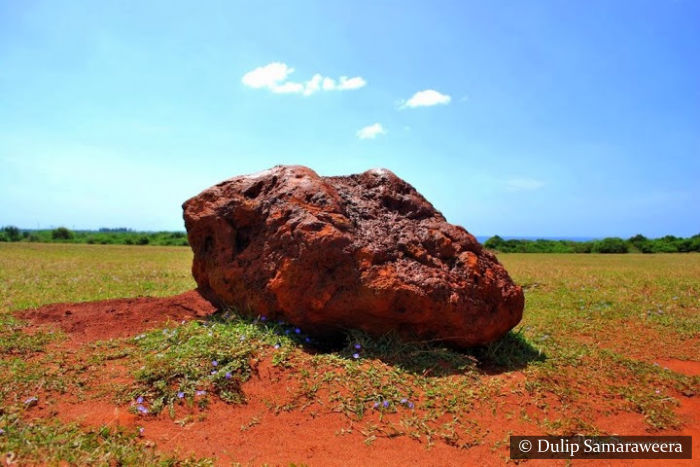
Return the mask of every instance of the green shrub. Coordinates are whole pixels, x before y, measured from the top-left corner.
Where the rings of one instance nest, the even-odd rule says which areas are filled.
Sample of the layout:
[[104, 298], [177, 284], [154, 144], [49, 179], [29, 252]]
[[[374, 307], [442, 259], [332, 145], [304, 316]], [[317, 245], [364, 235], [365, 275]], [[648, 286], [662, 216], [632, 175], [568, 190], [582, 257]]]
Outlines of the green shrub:
[[588, 241], [590, 242], [572, 242], [574, 251], [576, 253], [591, 253], [593, 249], [593, 242]]
[[654, 253], [674, 253], [679, 251], [675, 241], [661, 238], [663, 239], [657, 239], [650, 242], [651, 252]]
[[700, 234], [697, 234], [690, 238], [690, 251], [699, 252], [700, 252]]
[[3, 228], [4, 235], [7, 241], [14, 242], [19, 241], [21, 238], [21, 232], [19, 228], [14, 226], [7, 226]]
[[69, 240], [74, 238], [74, 233], [70, 230], [65, 227], [59, 227], [51, 231], [52, 239], [57, 240]]
[[496, 235], [487, 240], [484, 244], [484, 247], [488, 249], [497, 250], [501, 251], [501, 247], [502, 248], [504, 244], [504, 240], [500, 236]]
[[680, 252], [689, 252], [693, 251], [692, 248], [692, 241], [689, 237], [688, 239], [679, 239], [676, 243], [677, 251]]
[[687, 252], [700, 251], [700, 234], [689, 238], [681, 238], [669, 235], [655, 239], [646, 239], [633, 245], [643, 253], [664, 253]]
[[640, 234], [638, 234], [628, 239], [628, 243], [634, 247], [641, 251], [643, 251], [643, 247], [647, 244], [648, 240], [646, 237]]
[[144, 235], [140, 236], [136, 241], [136, 243], [139, 245], [145, 245], [149, 244], [150, 241], [148, 237]]
[[616, 237], [608, 237], [593, 243], [592, 252], [597, 253], [628, 253], [629, 247], [627, 243], [623, 239]]

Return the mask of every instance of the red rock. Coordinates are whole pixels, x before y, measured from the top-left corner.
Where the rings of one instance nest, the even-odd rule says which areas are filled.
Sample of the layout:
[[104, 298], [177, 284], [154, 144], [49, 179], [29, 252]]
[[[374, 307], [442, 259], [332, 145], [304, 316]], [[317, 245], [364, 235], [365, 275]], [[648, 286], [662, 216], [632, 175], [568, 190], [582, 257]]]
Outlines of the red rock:
[[311, 334], [329, 336], [349, 328], [358, 328], [376, 336], [395, 330], [406, 339], [442, 341], [457, 347], [466, 347], [494, 341], [520, 322], [524, 305], [523, 290], [513, 282], [493, 254], [485, 250], [464, 228], [447, 223], [444, 217], [410, 185], [388, 170], [376, 169], [350, 176], [322, 177], [309, 168], [298, 166], [278, 166], [257, 174], [235, 177], [211, 187], [182, 204], [190, 244], [194, 252], [193, 274], [202, 294], [220, 305], [232, 306], [245, 313], [286, 320]]

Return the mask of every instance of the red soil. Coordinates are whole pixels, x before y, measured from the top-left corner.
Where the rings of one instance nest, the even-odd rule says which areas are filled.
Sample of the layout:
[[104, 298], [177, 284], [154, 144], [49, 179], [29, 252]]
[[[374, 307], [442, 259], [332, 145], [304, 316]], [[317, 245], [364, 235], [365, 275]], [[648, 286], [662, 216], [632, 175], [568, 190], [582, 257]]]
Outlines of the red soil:
[[[431, 448], [405, 436], [393, 438], [378, 438], [369, 445], [364, 442], [366, 436], [361, 433], [366, 426], [378, 420], [367, 417], [358, 423], [354, 423], [341, 414], [309, 408], [276, 414], [267, 406], [266, 402], [288, 399], [289, 382], [271, 366], [243, 386], [249, 403], [242, 405], [228, 405], [216, 400], [204, 411], [182, 405], [173, 420], [165, 412], [157, 416], [138, 417], [127, 412], [128, 407], [117, 408], [104, 401], [58, 402], [53, 408], [63, 420], [81, 420], [85, 425], [96, 426], [107, 424], [129, 428], [144, 427], [143, 438], [155, 444], [156, 448], [165, 452], [175, 452], [182, 456], [194, 455], [215, 457], [218, 465], [230, 465], [233, 461], [247, 465], [287, 465], [291, 463], [330, 466], [405, 465], [456, 466], [490, 453], [488, 445], [462, 452], [439, 441]], [[181, 426], [174, 422], [190, 415], [191, 421]], [[501, 461], [495, 457], [482, 465], [500, 465]]]
[[65, 333], [73, 344], [81, 344], [93, 341], [133, 336], [146, 330], [155, 328], [169, 321], [181, 321], [206, 316], [215, 312], [216, 308], [196, 291], [195, 289], [179, 295], [161, 298], [142, 297], [79, 303], [66, 303], [52, 304], [20, 312], [19, 316], [30, 321], [36, 325], [56, 325]]
[[672, 359], [660, 359], [655, 361], [661, 366], [669, 369], [675, 372], [683, 374], [690, 376], [700, 376], [700, 362], [695, 361]]
[[[72, 394], [44, 394], [27, 415], [35, 417], [57, 416], [63, 420], [80, 422], [87, 426], [120, 426], [132, 431], [143, 426], [143, 440], [161, 451], [189, 455], [215, 457], [219, 466], [241, 461], [244, 465], [287, 465], [291, 462], [325, 466], [406, 465], [412, 464], [429, 466], [474, 465], [488, 466], [504, 464], [508, 457], [508, 434], [536, 434], [540, 431], [535, 423], [527, 422], [519, 415], [523, 409], [532, 420], [544, 415], [553, 418], [567, 410], [558, 400], [545, 401], [549, 408], [542, 412], [522, 388], [526, 376], [518, 371], [500, 375], [482, 375], [486, 383], [489, 378], [500, 378], [504, 388], [490, 400], [484, 401], [463, 417], [474, 422], [474, 437], [480, 442], [467, 450], [452, 446], [437, 437], [430, 448], [423, 437], [420, 441], [407, 436], [393, 437], [390, 432], [367, 431], [373, 425], [386, 428], [376, 413], [368, 414], [359, 423], [319, 402], [328, 399], [319, 395], [315, 403], [301, 409], [277, 412], [271, 407], [283, 405], [292, 398], [297, 382], [289, 373], [262, 359], [256, 374], [241, 388], [249, 401], [243, 405], [229, 405], [215, 399], [204, 411], [184, 405], [177, 408], [174, 419], [164, 412], [156, 416], [137, 416], [129, 412], [129, 406], [117, 406], [105, 396], [76, 400]], [[22, 316], [35, 324], [57, 326], [68, 335], [67, 347], [74, 347], [95, 340], [132, 336], [171, 320], [180, 321], [202, 317], [214, 312], [215, 308], [194, 290], [174, 297], [126, 299], [74, 304], [56, 304], [22, 312]], [[695, 454], [700, 448], [700, 397], [677, 394], [680, 405], [677, 412], [684, 425], [682, 430], [653, 434], [692, 435]], [[596, 426], [608, 433], [638, 436], [649, 432], [641, 414], [622, 412], [596, 419]], [[582, 461], [590, 465], [693, 465], [693, 460], [674, 461]], [[114, 361], [102, 373], [101, 383], [129, 381], [129, 374]], [[659, 364], [681, 373], [697, 375], [699, 363], [659, 359]], [[566, 465], [566, 461], [528, 461], [526, 465]], [[400, 416], [388, 414], [384, 419], [401, 430]], [[366, 441], [373, 433], [378, 438]]]

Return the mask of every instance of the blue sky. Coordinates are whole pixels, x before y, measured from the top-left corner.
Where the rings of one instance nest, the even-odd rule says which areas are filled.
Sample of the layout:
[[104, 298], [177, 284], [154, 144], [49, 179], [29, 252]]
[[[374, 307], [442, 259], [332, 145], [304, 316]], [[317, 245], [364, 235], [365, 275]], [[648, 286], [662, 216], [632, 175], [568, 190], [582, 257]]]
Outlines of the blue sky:
[[182, 229], [181, 202], [222, 179], [280, 164], [305, 164], [323, 175], [341, 175], [385, 166], [414, 185], [450, 220], [479, 235], [568, 236], [692, 235], [700, 231], [700, 3], [693, 1], [430, 1], [130, 2], [0, 1], [0, 223], [30, 228], [64, 225], [75, 228], [126, 227], [151, 230]]

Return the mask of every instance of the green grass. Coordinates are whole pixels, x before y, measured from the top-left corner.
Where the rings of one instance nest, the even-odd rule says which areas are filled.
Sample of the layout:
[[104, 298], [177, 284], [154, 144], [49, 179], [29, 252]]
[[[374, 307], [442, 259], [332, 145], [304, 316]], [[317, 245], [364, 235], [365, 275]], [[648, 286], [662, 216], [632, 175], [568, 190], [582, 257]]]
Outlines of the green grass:
[[[572, 255], [504, 254], [498, 256], [526, 293], [526, 309], [522, 324], [498, 342], [462, 353], [444, 347], [404, 343], [392, 335], [375, 338], [353, 331], [337, 347], [319, 346], [289, 325], [242, 318], [234, 313], [222, 313], [209, 320], [177, 324], [121, 340], [90, 344], [69, 355], [57, 345], [63, 337], [59, 334], [27, 333], [11, 311], [53, 302], [67, 302], [142, 295], [166, 296], [194, 288], [190, 273], [191, 252], [181, 248], [24, 244], [0, 244], [0, 393], [2, 397], [0, 452], [12, 450], [28, 460], [45, 458], [54, 461], [106, 463], [139, 459], [148, 464], [175, 461], [145, 448], [131, 434], [58, 425], [51, 417], [28, 422], [22, 416], [26, 399], [38, 394], [75, 394], [79, 397], [93, 397], [99, 382], [93, 371], [111, 360], [127, 368], [132, 378], [129, 383], [100, 386], [99, 394], [125, 404], [143, 396], [144, 420], [163, 410], [175, 417], [179, 405], [197, 405], [203, 411], [214, 397], [230, 404], [246, 403], [245, 382], [265, 360], [283, 372], [289, 385], [285, 397], [264, 401], [272, 412], [299, 410], [338, 412], [348, 419], [348, 430], [360, 430], [369, 445], [381, 437], [408, 436], [428, 443], [443, 442], [462, 449], [487, 442], [494, 428], [483, 421], [483, 413], [500, 414], [504, 407], [500, 401], [514, 398], [519, 404], [507, 414], [509, 420], [530, 424], [549, 434], [602, 433], [597, 418], [627, 412], [640, 414], [649, 430], [678, 428], [678, 393], [700, 391], [700, 379], [680, 374], [655, 363], [660, 359], [696, 360], [700, 352], [700, 255]], [[78, 446], [71, 455], [57, 445], [61, 443]], [[253, 430], [257, 420], [244, 428]]]
[[84, 429], [74, 423], [66, 424], [54, 419], [43, 420], [35, 423], [27, 423], [17, 413], [0, 413], [0, 426], [4, 431], [0, 440], [0, 449], [9, 465], [46, 464], [58, 465], [67, 463], [71, 465], [137, 465], [182, 466], [212, 466], [213, 461], [205, 459], [181, 459], [159, 453], [138, 441], [138, 432], [127, 432], [110, 428], [105, 426], [92, 429]]
[[[127, 464], [172, 465], [177, 459], [151, 452], [136, 440], [135, 434], [111, 432], [107, 430], [84, 430], [75, 425], [66, 425], [51, 417], [28, 422], [22, 415], [26, 409], [24, 402], [44, 392], [81, 394], [86, 381], [84, 364], [67, 362], [66, 351], [47, 348], [48, 344], [62, 340], [59, 333], [34, 332], [29, 334], [22, 331], [24, 324], [12, 315], [12, 311], [57, 302], [69, 302], [144, 295], [165, 296], [186, 291], [195, 286], [189, 271], [191, 256], [189, 249], [173, 247], [145, 247], [18, 243], [0, 243], [0, 430], [0, 453], [10, 453], [19, 464], [43, 462], [56, 463], [63, 461], [75, 464], [114, 464], [120, 461]], [[185, 464], [197, 465], [195, 461], [183, 460]]]
[[273, 327], [259, 325], [255, 322], [237, 317], [229, 318], [225, 315], [220, 315], [204, 323], [192, 322], [136, 336], [131, 345], [134, 366], [138, 369], [134, 372], [135, 384], [129, 393], [128, 398], [144, 397], [149, 410], [157, 413], [167, 407], [172, 414], [176, 403], [196, 403], [206, 405], [207, 395], [212, 394], [229, 403], [245, 403], [245, 396], [241, 390], [241, 384], [248, 380], [252, 372], [251, 360], [265, 349], [277, 344], [291, 344], [290, 338], [277, 335]]
[[700, 327], [700, 284], [697, 279], [700, 275], [700, 255], [588, 255], [584, 256], [572, 255], [551, 256], [545, 255], [512, 254], [499, 256], [517, 281], [525, 286], [527, 308], [522, 324], [525, 335], [545, 348], [555, 345], [571, 348], [575, 343], [586, 344], [593, 342], [597, 345], [618, 350], [624, 349], [626, 354], [641, 357], [649, 353], [648, 342], [654, 342], [656, 357], [667, 358], [692, 359], [700, 355], [700, 343], [697, 338]]
[[59, 302], [75, 302], [134, 296], [168, 296], [186, 291], [196, 287], [190, 272], [192, 256], [190, 248], [166, 247], [148, 247], [108, 245], [0, 243], [0, 313]]

